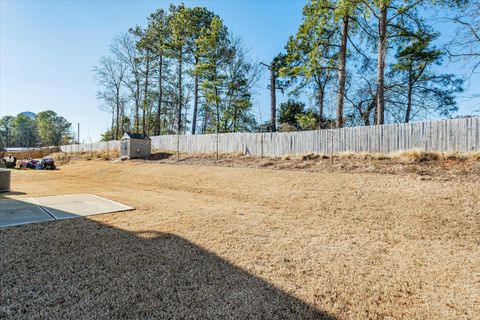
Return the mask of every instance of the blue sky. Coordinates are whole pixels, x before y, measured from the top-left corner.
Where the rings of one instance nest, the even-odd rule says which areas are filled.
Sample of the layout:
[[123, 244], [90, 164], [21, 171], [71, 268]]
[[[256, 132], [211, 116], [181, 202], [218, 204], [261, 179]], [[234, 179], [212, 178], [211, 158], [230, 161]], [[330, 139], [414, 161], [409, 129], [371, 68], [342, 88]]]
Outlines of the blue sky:
[[[0, 116], [8, 114], [14, 115], [25, 110], [36, 112], [51, 109], [64, 116], [72, 123], [80, 122], [82, 129], [81, 139], [86, 142], [98, 140], [101, 133], [108, 127], [109, 115], [99, 109], [99, 103], [96, 99], [97, 86], [91, 70], [101, 56], [108, 54], [108, 47], [113, 37], [137, 24], [143, 25], [151, 12], [160, 7], [167, 8], [170, 3], [180, 3], [178, 1], [21, 1], [0, 0]], [[252, 56], [260, 61], [268, 61], [284, 47], [289, 35], [294, 34], [301, 20], [301, 12], [305, 1], [281, 1], [277, 0], [259, 1], [209, 0], [211, 1], [182, 1], [188, 6], [205, 6], [220, 15], [231, 31], [242, 38], [246, 47], [250, 49]], [[259, 86], [255, 103], [255, 111], [262, 110], [262, 117], [265, 121], [269, 116], [269, 95], [266, 88], [268, 75], [266, 71], [265, 76]], [[467, 113], [473, 110], [474, 102], [460, 99], [461, 113]], [[478, 92], [479, 85], [474, 83], [466, 94]], [[279, 102], [286, 99], [279, 94]], [[455, 65], [448, 68], [455, 71]]]

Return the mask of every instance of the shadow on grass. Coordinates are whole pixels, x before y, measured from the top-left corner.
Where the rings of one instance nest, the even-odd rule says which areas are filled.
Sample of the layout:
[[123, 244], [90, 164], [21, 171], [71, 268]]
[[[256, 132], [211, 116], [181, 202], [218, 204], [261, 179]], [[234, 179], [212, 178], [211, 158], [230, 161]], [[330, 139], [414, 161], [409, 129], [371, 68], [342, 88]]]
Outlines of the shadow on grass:
[[8, 199], [10, 195], [11, 196], [22, 195], [26, 195], [26, 193], [17, 191], [8, 191], [4, 192], [0, 192], [0, 199]]
[[0, 230], [0, 278], [0, 318], [99, 319], [334, 319], [334, 317], [307, 304], [260, 278], [232, 264], [215, 254], [175, 234], [145, 231], [141, 233], [133, 233], [106, 225], [99, 224], [88, 219], [74, 219], [42, 223]]
[[155, 152], [157, 153], [153, 153], [145, 160], [156, 161], [170, 158], [171, 157], [175, 156], [175, 154], [174, 153], [166, 152]]

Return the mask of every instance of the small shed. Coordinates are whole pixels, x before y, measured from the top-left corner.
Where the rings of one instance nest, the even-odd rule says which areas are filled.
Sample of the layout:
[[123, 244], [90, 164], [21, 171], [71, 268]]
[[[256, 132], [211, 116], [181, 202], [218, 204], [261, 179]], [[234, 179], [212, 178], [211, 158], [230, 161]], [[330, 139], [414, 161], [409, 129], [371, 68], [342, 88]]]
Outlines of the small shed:
[[121, 157], [129, 159], [142, 158], [147, 158], [151, 153], [151, 139], [145, 134], [126, 132], [122, 137], [120, 144], [120, 149]]

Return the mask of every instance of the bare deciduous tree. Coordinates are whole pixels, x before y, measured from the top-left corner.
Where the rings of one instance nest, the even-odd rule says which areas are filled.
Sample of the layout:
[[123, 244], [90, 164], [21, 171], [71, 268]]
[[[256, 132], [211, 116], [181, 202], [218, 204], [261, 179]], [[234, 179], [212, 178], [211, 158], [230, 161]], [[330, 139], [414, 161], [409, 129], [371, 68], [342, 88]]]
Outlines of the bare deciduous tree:
[[470, 77], [472, 74], [480, 72], [480, 0], [472, 0], [463, 5], [458, 14], [457, 14], [451, 19], [457, 26], [454, 35], [446, 48], [451, 61], [456, 62], [464, 62], [466, 67], [469, 69], [468, 73]]

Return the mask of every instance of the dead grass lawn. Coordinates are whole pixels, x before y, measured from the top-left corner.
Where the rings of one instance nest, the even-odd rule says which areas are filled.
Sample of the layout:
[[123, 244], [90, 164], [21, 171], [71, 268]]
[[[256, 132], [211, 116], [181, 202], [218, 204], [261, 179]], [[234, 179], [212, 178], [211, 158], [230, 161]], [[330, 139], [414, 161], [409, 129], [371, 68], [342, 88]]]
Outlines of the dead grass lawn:
[[231, 168], [216, 166], [207, 161], [195, 166], [184, 157], [183, 165], [174, 165], [172, 157], [156, 161], [76, 161], [63, 165], [59, 171], [14, 171], [12, 185], [16, 193], [15, 197], [75, 193], [93, 193], [136, 207], [136, 211], [95, 216], [90, 218], [45, 223], [0, 230], [0, 318], [138, 318], [147, 319], [170, 318], [257, 318], [422, 319], [477, 319], [480, 314], [480, 187], [476, 164], [469, 164], [468, 170], [462, 170], [462, 164], [429, 166], [421, 169], [429, 173], [426, 180], [417, 170], [401, 169], [390, 172], [386, 163], [378, 172], [367, 168], [373, 164], [355, 160], [355, 168], [319, 169], [300, 168], [285, 170], [258, 169], [259, 161], [254, 168], [241, 168], [237, 160], [225, 161]]

